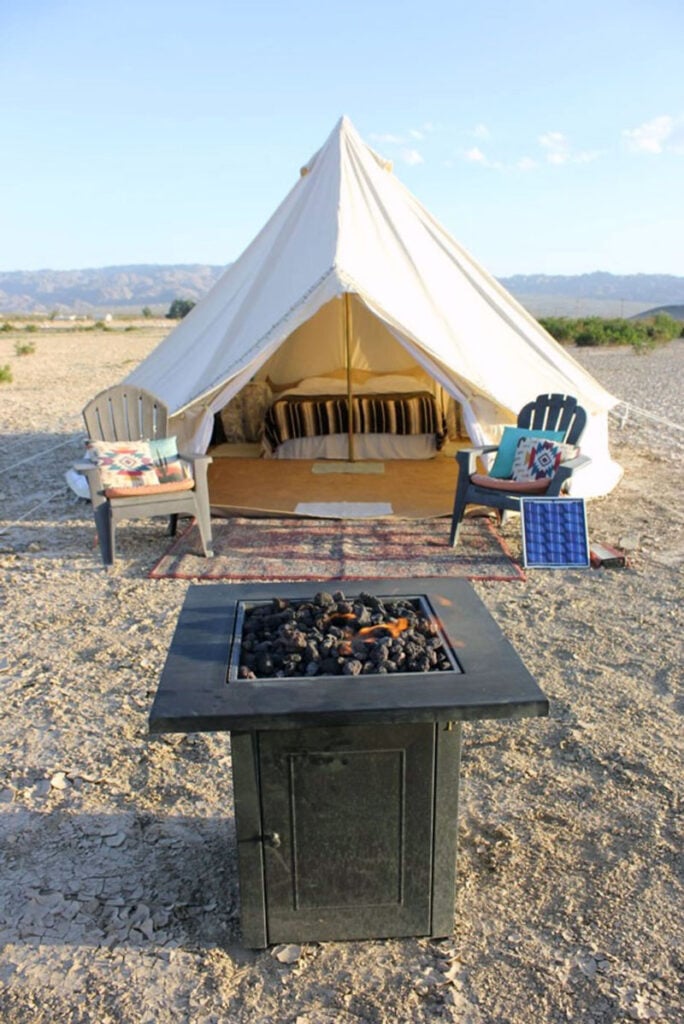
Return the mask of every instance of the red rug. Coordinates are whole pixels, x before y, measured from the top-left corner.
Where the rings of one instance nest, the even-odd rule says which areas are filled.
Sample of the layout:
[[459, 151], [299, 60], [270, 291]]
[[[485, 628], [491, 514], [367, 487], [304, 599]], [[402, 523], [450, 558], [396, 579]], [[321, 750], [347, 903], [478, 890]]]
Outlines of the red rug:
[[475, 580], [517, 581], [526, 579], [522, 569], [513, 560], [500, 536], [487, 520], [478, 518], [464, 521], [456, 551], [449, 546], [450, 519], [407, 520], [387, 519], [367, 520], [231, 518], [212, 522], [214, 557], [206, 560], [202, 555], [197, 527], [193, 524], [173, 542], [170, 548], [149, 573], [152, 578], [169, 578], [234, 581], [290, 581], [379, 579], [389, 577], [460, 577]]

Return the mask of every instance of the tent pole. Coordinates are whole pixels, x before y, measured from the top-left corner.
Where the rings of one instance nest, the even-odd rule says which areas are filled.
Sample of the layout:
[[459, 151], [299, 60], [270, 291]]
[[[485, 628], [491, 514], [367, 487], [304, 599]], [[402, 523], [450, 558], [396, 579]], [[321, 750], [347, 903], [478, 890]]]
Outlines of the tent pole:
[[351, 294], [345, 291], [344, 299], [345, 342], [346, 350], [347, 390], [348, 412], [348, 461], [354, 462], [355, 458], [353, 428], [353, 393], [351, 359]]

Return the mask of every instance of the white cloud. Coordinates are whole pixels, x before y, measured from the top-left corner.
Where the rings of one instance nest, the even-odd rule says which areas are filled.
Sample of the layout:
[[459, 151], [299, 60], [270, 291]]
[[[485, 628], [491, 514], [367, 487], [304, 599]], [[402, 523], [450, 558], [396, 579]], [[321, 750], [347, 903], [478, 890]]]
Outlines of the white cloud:
[[424, 163], [424, 160], [421, 154], [415, 149], [403, 149], [400, 155], [402, 160], [409, 165], [413, 166]]
[[581, 164], [591, 163], [597, 159], [602, 155], [601, 151], [595, 150], [591, 151], [585, 151], [575, 154], [572, 158], [573, 162]]
[[421, 141], [429, 134], [435, 131], [437, 127], [431, 122], [425, 122], [417, 128], [409, 128], [403, 134], [387, 133], [374, 133], [370, 134], [369, 138], [378, 143], [389, 145], [406, 145], [416, 141]]
[[551, 130], [538, 137], [539, 144], [545, 152], [547, 162], [553, 165], [560, 166], [568, 163], [583, 164], [592, 162], [600, 157], [600, 151], [594, 150], [581, 151], [577, 152], [573, 151], [569, 141], [563, 133]]
[[631, 152], [657, 155], [666, 152], [684, 153], [684, 117], [675, 118], [670, 115], [660, 115], [648, 121], [633, 129], [624, 129], [622, 134], [628, 148]]
[[474, 128], [472, 133], [474, 137], [481, 139], [489, 139], [491, 134], [487, 126], [482, 123], [478, 123]]
[[477, 147], [473, 147], [465, 153], [465, 157], [468, 161], [485, 165], [488, 165], [488, 160], [484, 153]]
[[538, 141], [541, 146], [546, 152], [546, 158], [548, 162], [557, 165], [565, 164], [570, 158], [569, 145], [565, 136], [560, 132], [547, 132], [539, 137]]
[[500, 162], [491, 160], [479, 147], [475, 146], [465, 152], [463, 157], [469, 162], [478, 164], [481, 166], [497, 170], [502, 170], [503, 166]]

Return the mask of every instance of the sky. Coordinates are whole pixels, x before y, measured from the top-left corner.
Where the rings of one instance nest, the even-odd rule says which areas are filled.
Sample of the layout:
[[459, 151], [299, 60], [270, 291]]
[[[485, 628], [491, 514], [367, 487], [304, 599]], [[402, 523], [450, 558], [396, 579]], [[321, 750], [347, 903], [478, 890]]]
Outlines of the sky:
[[366, 143], [393, 162], [394, 172], [472, 256], [494, 274], [658, 273], [684, 275], [684, 74], [681, 53], [684, 24], [683, 0], [348, 0], [337, 4], [295, 0], [0, 0], [0, 270], [70, 269], [138, 264], [229, 263], [238, 257], [298, 180], [299, 171], [346, 113]]

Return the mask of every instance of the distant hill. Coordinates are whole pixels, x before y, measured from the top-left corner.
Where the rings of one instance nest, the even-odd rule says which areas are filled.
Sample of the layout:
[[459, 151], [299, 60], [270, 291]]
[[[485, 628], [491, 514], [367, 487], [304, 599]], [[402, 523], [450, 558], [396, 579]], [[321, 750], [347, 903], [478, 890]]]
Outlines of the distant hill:
[[615, 275], [599, 271], [578, 275], [517, 275], [500, 279], [500, 283], [536, 316], [577, 316], [630, 317], [644, 312], [656, 305], [684, 303], [684, 277], [658, 274]]
[[654, 308], [641, 312], [634, 317], [634, 319], [647, 319], [661, 313], [666, 314], [676, 320], [684, 322], [684, 304], [682, 305], [667, 305]]
[[[0, 313], [9, 314], [90, 313], [139, 313], [145, 305], [156, 313], [165, 312], [175, 298], [201, 299], [225, 271], [225, 266], [190, 264], [186, 265], [137, 265], [63, 271], [51, 270], [0, 272]], [[678, 306], [684, 303], [684, 277], [654, 274], [614, 275], [603, 272], [571, 276], [549, 275], [516, 275], [499, 280], [533, 315], [600, 316], [632, 316], [655, 306]]]
[[51, 270], [0, 272], [0, 313], [49, 313], [53, 311], [77, 313], [139, 311], [146, 305], [156, 312], [166, 311], [174, 298], [186, 298], [198, 301], [207, 293], [226, 268], [222, 266], [188, 264], [190, 265], [137, 265], [63, 271]]

